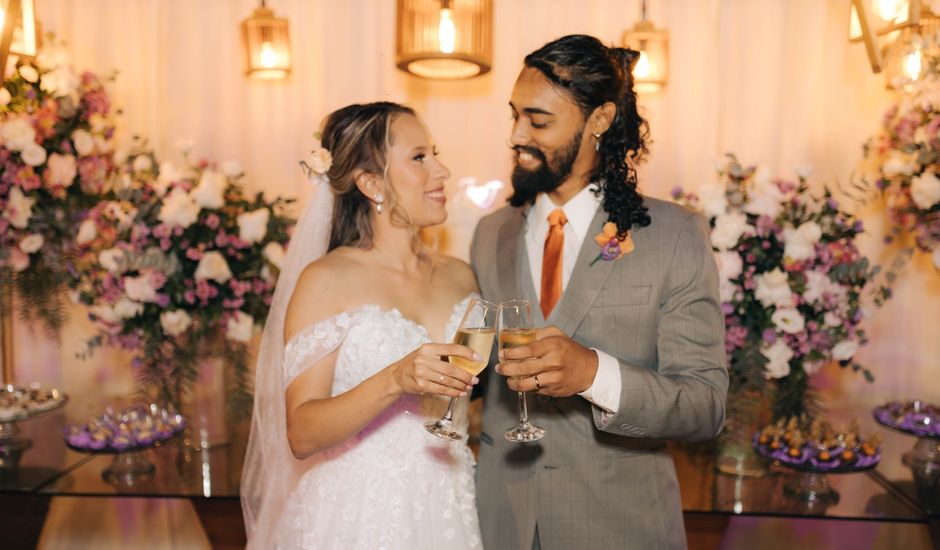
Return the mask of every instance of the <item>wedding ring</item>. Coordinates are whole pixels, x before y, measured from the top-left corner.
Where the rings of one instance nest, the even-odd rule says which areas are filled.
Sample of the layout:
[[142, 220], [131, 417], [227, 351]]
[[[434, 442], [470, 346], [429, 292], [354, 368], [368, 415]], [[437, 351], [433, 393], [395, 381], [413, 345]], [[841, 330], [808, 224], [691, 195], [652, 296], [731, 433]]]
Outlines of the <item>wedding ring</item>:
[[444, 375], [440, 375], [438, 381], [441, 384], [443, 384], [444, 380]]
[[532, 377], [536, 385], [536, 391], [539, 391], [541, 388], [540, 382], [538, 381], [537, 374], [535, 375], [532, 376]]

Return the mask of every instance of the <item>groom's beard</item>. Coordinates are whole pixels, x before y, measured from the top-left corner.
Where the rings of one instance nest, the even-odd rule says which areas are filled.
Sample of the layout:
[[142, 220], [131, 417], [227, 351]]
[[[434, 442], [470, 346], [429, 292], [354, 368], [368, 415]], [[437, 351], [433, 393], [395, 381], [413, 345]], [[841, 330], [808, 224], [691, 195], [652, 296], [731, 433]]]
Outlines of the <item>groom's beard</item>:
[[533, 203], [538, 194], [555, 190], [569, 177], [580, 147], [580, 140], [583, 130], [579, 130], [565, 147], [559, 150], [557, 159], [554, 167], [550, 165], [542, 151], [533, 147], [519, 146], [512, 147], [517, 152], [524, 151], [534, 156], [540, 161], [538, 167], [534, 170], [525, 170], [516, 163], [511, 176], [514, 192], [508, 200], [511, 205], [517, 207]]

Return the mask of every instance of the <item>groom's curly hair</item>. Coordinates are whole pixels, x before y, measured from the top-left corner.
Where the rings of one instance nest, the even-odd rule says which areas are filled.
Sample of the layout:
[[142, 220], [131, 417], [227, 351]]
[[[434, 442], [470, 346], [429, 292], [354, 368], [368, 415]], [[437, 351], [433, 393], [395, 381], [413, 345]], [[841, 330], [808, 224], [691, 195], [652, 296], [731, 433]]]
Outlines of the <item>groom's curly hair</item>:
[[567, 97], [577, 104], [586, 119], [599, 106], [611, 101], [616, 107], [616, 115], [611, 126], [601, 139], [598, 153], [599, 159], [590, 179], [600, 183], [604, 209], [608, 214], [608, 220], [615, 223], [621, 236], [635, 226], [646, 226], [650, 224], [650, 217], [637, 188], [636, 166], [642, 162], [648, 151], [646, 145], [649, 138], [648, 123], [639, 115], [631, 70], [639, 55], [637, 51], [616, 47], [606, 47], [596, 38], [585, 35], [568, 35], [551, 42], [526, 56], [524, 62], [526, 66], [540, 71]]

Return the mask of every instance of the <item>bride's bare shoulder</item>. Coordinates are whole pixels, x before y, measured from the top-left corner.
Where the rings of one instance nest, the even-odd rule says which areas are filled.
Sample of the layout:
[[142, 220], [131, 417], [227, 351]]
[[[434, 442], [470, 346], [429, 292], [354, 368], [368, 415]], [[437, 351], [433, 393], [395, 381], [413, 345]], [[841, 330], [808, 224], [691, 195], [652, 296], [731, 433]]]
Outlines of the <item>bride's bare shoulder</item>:
[[466, 262], [458, 258], [441, 254], [434, 254], [435, 270], [435, 277], [440, 280], [445, 281], [448, 285], [452, 285], [464, 295], [478, 291], [478, 287], [474, 273], [470, 265]]
[[308, 265], [300, 275], [291, 297], [285, 321], [285, 342], [297, 332], [322, 320], [348, 309], [352, 301], [356, 300], [359, 293], [355, 292], [359, 275], [362, 271], [358, 252], [352, 249], [340, 248], [331, 252]]

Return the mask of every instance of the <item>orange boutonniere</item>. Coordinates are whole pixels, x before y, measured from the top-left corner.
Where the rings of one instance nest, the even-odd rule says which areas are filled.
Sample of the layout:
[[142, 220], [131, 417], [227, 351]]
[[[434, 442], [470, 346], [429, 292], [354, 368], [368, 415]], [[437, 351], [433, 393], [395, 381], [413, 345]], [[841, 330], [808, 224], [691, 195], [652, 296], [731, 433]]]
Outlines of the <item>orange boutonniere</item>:
[[595, 241], [601, 246], [601, 251], [595, 259], [589, 264], [592, 265], [602, 259], [606, 261], [611, 261], [616, 260], [634, 250], [634, 244], [631, 236], [628, 231], [622, 238], [618, 236], [618, 229], [616, 224], [612, 222], [607, 222], [604, 226], [602, 232], [595, 237]]

